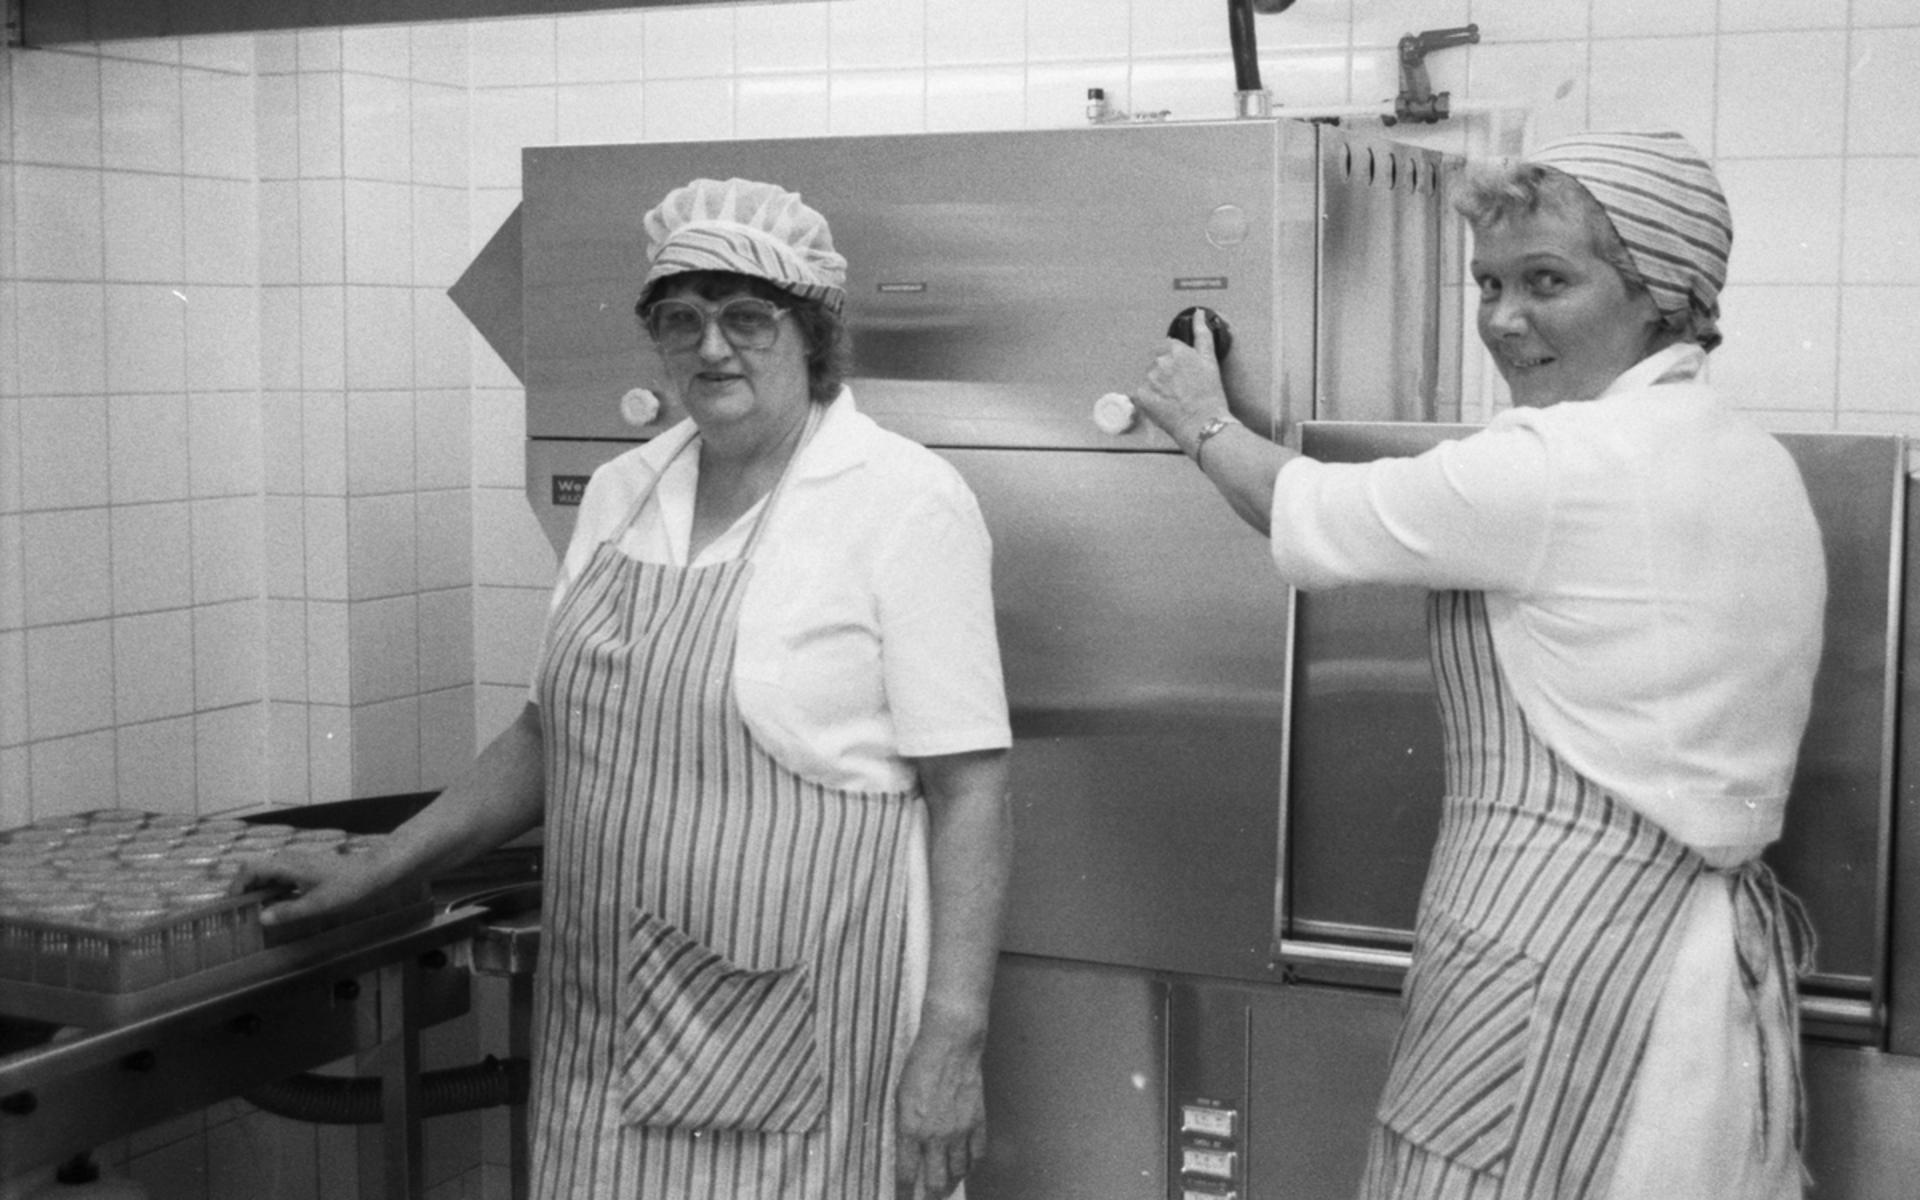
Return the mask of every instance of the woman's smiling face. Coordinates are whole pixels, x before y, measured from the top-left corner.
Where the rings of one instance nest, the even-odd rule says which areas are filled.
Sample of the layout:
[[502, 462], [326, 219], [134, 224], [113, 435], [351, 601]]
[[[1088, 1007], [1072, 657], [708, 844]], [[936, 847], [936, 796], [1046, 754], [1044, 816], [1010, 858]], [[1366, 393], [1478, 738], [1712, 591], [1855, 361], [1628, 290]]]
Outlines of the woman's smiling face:
[[1642, 288], [1630, 289], [1617, 269], [1595, 254], [1591, 232], [1578, 216], [1543, 209], [1477, 230], [1471, 270], [1479, 289], [1478, 332], [1510, 389], [1515, 406], [1544, 407], [1564, 401], [1594, 399], [1623, 372], [1669, 341], [1651, 296]]

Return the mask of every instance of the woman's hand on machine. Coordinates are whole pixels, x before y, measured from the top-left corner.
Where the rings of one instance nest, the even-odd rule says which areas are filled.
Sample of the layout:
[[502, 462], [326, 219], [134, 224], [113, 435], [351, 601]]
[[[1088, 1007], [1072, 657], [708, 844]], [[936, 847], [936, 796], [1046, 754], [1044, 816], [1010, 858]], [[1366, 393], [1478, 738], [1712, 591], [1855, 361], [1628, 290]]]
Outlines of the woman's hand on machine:
[[1197, 432], [1215, 417], [1231, 417], [1220, 361], [1216, 358], [1212, 331], [1205, 319], [1192, 321], [1193, 346], [1169, 336], [1147, 373], [1140, 389], [1132, 397], [1136, 406], [1190, 455]]
[[234, 894], [263, 889], [275, 890], [281, 898], [268, 900], [261, 910], [262, 925], [282, 924], [348, 907], [375, 893], [390, 882], [380, 867], [381, 851], [342, 854], [330, 849], [304, 849], [288, 847], [271, 854], [246, 859], [230, 889]]

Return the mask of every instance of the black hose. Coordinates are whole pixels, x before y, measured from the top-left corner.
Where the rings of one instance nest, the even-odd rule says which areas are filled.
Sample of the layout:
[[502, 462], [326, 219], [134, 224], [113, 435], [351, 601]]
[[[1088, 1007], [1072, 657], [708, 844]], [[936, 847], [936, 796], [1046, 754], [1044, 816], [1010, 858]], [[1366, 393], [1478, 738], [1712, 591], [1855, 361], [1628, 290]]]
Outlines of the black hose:
[[[374, 1077], [346, 1077], [306, 1072], [245, 1092], [242, 1099], [271, 1114], [310, 1123], [332, 1125], [377, 1124], [384, 1120], [381, 1079]], [[525, 1058], [498, 1059], [491, 1055], [480, 1062], [421, 1074], [421, 1105], [423, 1117], [433, 1117], [491, 1107], [525, 1103], [529, 1089], [529, 1067]]]
[[1228, 0], [1228, 19], [1231, 49], [1235, 71], [1237, 92], [1252, 92], [1262, 90], [1251, 0]]

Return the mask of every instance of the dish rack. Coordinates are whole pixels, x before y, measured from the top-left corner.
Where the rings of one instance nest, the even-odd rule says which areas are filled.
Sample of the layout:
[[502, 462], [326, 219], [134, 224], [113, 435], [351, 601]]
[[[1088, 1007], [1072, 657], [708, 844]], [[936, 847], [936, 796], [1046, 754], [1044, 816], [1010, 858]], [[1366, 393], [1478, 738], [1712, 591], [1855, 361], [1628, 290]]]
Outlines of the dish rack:
[[345, 854], [368, 853], [381, 839], [337, 830], [312, 830], [233, 818], [203, 818], [125, 810], [102, 810], [41, 820], [0, 834], [0, 1014], [79, 1025], [117, 1023], [197, 993], [236, 986], [380, 932], [432, 916], [429, 886], [392, 889], [353, 909], [295, 922], [264, 925], [260, 912], [277, 894], [270, 890], [232, 891], [246, 860], [290, 848]]

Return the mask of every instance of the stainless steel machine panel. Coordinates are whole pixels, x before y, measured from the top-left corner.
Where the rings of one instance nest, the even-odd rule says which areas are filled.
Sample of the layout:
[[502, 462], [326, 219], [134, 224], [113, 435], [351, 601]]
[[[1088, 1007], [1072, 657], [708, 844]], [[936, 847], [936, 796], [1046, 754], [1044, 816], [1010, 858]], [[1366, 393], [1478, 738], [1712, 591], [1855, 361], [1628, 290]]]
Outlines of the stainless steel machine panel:
[[[1278, 928], [1285, 953], [1311, 972], [1318, 963], [1364, 963], [1365, 955], [1318, 954], [1324, 946], [1402, 951], [1409, 946], [1419, 890], [1438, 819], [1442, 784], [1440, 738], [1424, 635], [1423, 592], [1414, 589], [1356, 588], [1295, 596], [1293, 686], [1286, 789], [1284, 880]], [[1825, 1031], [1850, 1039], [1878, 1039], [1884, 1019], [1891, 822], [1896, 623], [1904, 491], [1904, 450], [1898, 438], [1873, 435], [1787, 434], [1779, 438], [1799, 464], [1824, 535], [1829, 575], [1826, 645], [1783, 838], [1767, 853], [1783, 879], [1807, 904], [1820, 940], [1815, 975], [1807, 984], [1810, 1017]], [[1301, 432], [1306, 452], [1331, 462], [1415, 453], [1471, 427], [1310, 422]]]

